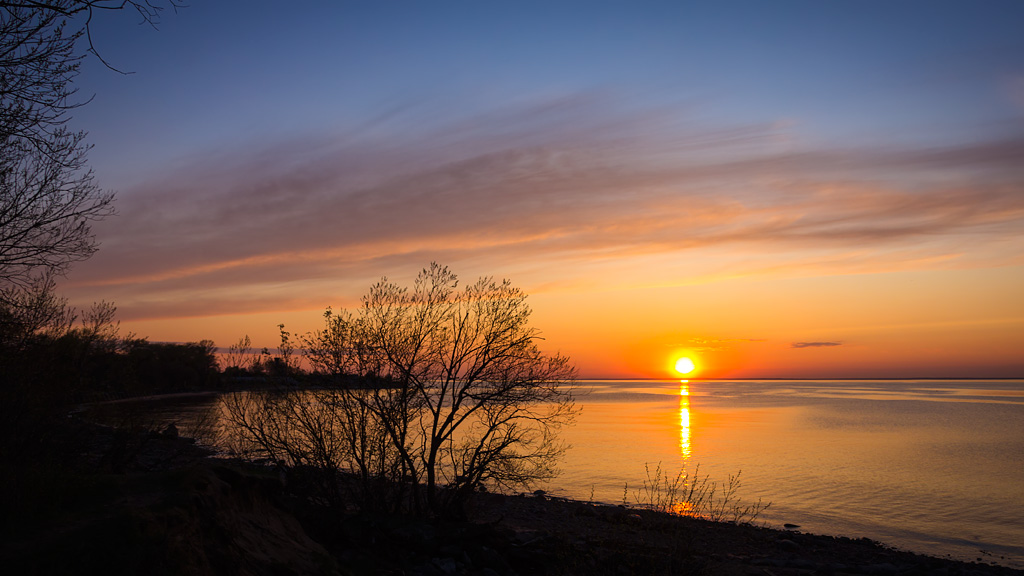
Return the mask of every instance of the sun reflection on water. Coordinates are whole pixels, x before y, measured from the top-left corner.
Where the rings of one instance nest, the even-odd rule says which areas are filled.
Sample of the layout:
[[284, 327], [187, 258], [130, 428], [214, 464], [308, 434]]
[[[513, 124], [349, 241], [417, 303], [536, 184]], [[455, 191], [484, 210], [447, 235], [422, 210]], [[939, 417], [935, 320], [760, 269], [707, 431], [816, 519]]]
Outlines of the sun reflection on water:
[[680, 380], [680, 394], [679, 406], [680, 436], [680, 452], [684, 461], [689, 460], [692, 454], [691, 447], [691, 434], [690, 415], [689, 388], [687, 380]]

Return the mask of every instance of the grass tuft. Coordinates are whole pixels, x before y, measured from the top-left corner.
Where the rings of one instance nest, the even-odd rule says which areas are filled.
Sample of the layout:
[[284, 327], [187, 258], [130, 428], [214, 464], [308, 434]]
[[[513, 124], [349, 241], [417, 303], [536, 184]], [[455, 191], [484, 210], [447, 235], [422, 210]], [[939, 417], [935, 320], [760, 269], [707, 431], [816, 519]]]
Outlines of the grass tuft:
[[770, 508], [770, 502], [766, 503], [760, 499], [754, 504], [744, 504], [737, 495], [741, 487], [741, 471], [729, 476], [724, 484], [712, 481], [708, 475], [701, 475], [698, 464], [691, 475], [683, 468], [673, 475], [663, 469], [660, 462], [652, 472], [649, 464], [645, 464], [646, 477], [641, 488], [633, 491], [632, 503], [628, 502], [628, 484], [624, 486], [623, 503], [631, 506], [685, 516], [738, 524], [752, 524], [762, 512]]

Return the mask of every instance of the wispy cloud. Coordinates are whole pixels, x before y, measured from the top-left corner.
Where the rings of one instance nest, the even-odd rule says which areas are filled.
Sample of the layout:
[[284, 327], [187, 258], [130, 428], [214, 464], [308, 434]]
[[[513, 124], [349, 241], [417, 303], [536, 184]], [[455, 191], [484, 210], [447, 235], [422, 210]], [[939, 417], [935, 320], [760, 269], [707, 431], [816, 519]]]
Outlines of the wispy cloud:
[[1004, 82], [1004, 90], [1008, 99], [1016, 107], [1019, 112], [1024, 113], [1024, 72], [1007, 77]]
[[816, 341], [812, 342], [795, 342], [791, 343], [791, 348], [799, 349], [806, 348], [835, 347], [843, 345], [843, 342], [827, 341]]
[[178, 314], [186, 304], [192, 310], [249, 308], [265, 300], [280, 300], [296, 282], [315, 287], [375, 276], [401, 266], [412, 271], [434, 258], [449, 263], [477, 260], [526, 265], [546, 262], [554, 272], [578, 262], [686, 252], [723, 246], [760, 253], [759, 267], [786, 260], [762, 255], [843, 253], [855, 248], [866, 260], [883, 267], [898, 250], [914, 249], [927, 258], [959, 257], [967, 240], [972, 249], [998, 244], [990, 258], [1017, 258], [1024, 213], [1024, 138], [923, 149], [798, 149], [790, 129], [780, 125], [708, 127], [671, 111], [629, 113], [596, 99], [580, 96], [458, 120], [416, 123], [387, 117], [342, 135], [316, 136], [195, 159], [120, 195], [119, 216], [100, 225], [101, 252], [73, 275], [72, 290], [118, 299], [129, 314]]
[[690, 344], [689, 348], [698, 352], [718, 352], [728, 350], [732, 348], [731, 343], [741, 343], [762, 342], [766, 339], [748, 338], [696, 338], [688, 340]]

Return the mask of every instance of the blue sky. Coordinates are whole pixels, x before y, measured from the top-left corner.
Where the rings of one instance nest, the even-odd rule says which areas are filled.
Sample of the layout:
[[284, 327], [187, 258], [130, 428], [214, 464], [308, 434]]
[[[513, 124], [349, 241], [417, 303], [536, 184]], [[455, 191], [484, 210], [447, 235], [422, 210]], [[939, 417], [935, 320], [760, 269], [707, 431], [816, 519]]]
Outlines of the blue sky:
[[618, 108], [668, 107], [699, 122], [732, 125], [784, 122], [798, 124], [801, 138], [834, 145], [906, 141], [933, 145], [1018, 132], [1024, 113], [1022, 79], [1024, 7], [1018, 2], [521, 2], [196, 2], [176, 14], [165, 10], [159, 32], [140, 25], [132, 14], [103, 15], [95, 32], [96, 45], [110, 62], [135, 74], [121, 78], [90, 61], [81, 78], [81, 93], [97, 95], [92, 105], [76, 114], [79, 124], [93, 133], [94, 164], [118, 185], [126, 158], [145, 168], [211, 149], [253, 144], [252, 140], [356, 129], [383, 115], [397, 115], [392, 130], [419, 130], [425, 120], [457, 119], [526, 102], [596, 93], [619, 100]]
[[[1024, 158], [1024, 3], [1018, 2], [264, 2], [197, 1], [176, 13], [166, 10], [156, 31], [128, 13], [102, 14], [93, 30], [95, 45], [125, 76], [87, 60], [79, 80], [81, 94], [96, 98], [75, 113], [75, 125], [89, 132], [98, 183], [117, 192], [119, 215], [96, 226], [102, 251], [75, 269], [65, 286], [73, 301], [115, 299], [127, 324], [158, 340], [200, 339], [214, 317], [229, 313], [241, 327], [275, 323], [330, 304], [351, 304], [379, 275], [406, 277], [436, 258], [468, 275], [493, 274], [518, 279], [544, 309], [546, 294], [577, 294], [575, 315], [539, 314], [573, 349], [571, 323], [592, 313], [584, 304], [593, 294], [734, 281], [738, 278], [850, 278], [848, 286], [885, 277], [894, 293], [905, 289], [904, 271], [934, 271], [961, 290], [930, 304], [947, 310], [968, 299], [979, 274], [996, 274], [1009, 294], [1023, 284]], [[670, 338], [762, 342], [758, 329], [731, 325], [729, 334], [674, 335]], [[846, 340], [794, 322], [792, 334], [778, 336], [778, 343]], [[998, 314], [1024, 322], [1022, 305], [1007, 298]], [[964, 335], [973, 342], [1006, 335]]]

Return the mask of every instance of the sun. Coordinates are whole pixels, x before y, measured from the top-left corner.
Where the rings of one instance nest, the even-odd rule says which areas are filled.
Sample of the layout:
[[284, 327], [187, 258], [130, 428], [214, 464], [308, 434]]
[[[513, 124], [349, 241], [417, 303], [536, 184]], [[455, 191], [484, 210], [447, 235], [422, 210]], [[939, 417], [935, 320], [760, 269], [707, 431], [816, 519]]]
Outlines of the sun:
[[687, 357], [680, 357], [675, 363], [674, 367], [677, 372], [682, 375], [686, 375], [691, 373], [695, 370], [696, 366], [694, 362], [691, 358]]

